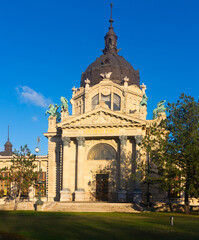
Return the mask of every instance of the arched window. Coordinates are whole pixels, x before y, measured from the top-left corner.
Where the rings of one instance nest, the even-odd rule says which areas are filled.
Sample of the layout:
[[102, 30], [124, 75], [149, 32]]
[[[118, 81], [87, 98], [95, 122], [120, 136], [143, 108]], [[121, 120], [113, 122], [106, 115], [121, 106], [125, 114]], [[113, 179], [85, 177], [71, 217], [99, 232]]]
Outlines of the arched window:
[[99, 104], [99, 94], [95, 95], [92, 99], [92, 111], [95, 107], [96, 106]]
[[116, 159], [116, 152], [114, 148], [108, 144], [102, 143], [98, 143], [100, 144], [97, 144], [91, 148], [88, 154], [88, 155], [87, 159], [90, 160], [111, 160]]
[[113, 98], [113, 110], [116, 111], [120, 111], [121, 105], [121, 97], [118, 95], [114, 93]]
[[105, 95], [101, 94], [101, 100], [102, 100], [107, 104], [110, 109], [111, 109], [111, 94], [107, 95]]

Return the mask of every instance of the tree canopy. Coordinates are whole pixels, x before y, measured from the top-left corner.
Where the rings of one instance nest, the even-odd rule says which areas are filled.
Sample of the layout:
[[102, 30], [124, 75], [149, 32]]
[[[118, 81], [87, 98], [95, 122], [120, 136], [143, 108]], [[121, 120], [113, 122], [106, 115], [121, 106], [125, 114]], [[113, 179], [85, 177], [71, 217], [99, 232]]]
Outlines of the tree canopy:
[[168, 104], [167, 110], [168, 116], [162, 120], [157, 119], [155, 123], [151, 125], [147, 136], [143, 139], [142, 146], [149, 158], [149, 163], [142, 163], [143, 176], [147, 184], [155, 183], [159, 182], [161, 187], [171, 193], [184, 197], [185, 211], [189, 212], [189, 201], [191, 197], [199, 198], [199, 102], [196, 102], [193, 97], [182, 94], [176, 103]]
[[5, 167], [1, 169], [0, 170], [1, 173], [8, 173], [3, 176], [3, 174], [0, 175], [1, 180], [5, 180], [9, 182], [11, 186], [11, 188], [10, 193], [11, 197], [15, 199], [15, 211], [17, 207], [17, 205], [22, 195], [28, 195], [30, 191], [30, 188], [35, 181], [38, 173], [35, 170], [36, 166], [35, 161], [35, 155], [32, 155], [30, 151], [27, 146], [26, 144], [24, 147], [21, 147], [20, 151], [15, 151], [15, 155], [14, 153], [13, 158], [11, 161], [12, 163], [10, 167]]

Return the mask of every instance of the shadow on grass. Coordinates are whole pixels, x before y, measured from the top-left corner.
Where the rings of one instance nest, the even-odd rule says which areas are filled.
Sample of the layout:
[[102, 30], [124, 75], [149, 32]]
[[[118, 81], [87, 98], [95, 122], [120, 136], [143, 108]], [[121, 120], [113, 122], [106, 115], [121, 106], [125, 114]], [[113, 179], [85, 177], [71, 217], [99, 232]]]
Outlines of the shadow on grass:
[[23, 236], [17, 235], [19, 234], [4, 232], [0, 231], [0, 239], [3, 240], [23, 240], [28, 239]]
[[88, 239], [102, 240], [111, 239], [131, 239], [142, 240], [159, 239], [163, 240], [170, 239], [181, 240], [190, 239], [194, 240], [199, 238], [199, 231], [198, 227], [199, 223], [199, 216], [188, 216], [180, 214], [174, 215], [174, 225], [172, 228], [169, 224], [169, 220], [170, 214], [154, 213], [133, 213], [135, 214], [127, 213], [64, 213], [42, 212], [25, 211], [17, 212], [0, 212], [0, 230], [7, 232], [22, 235], [27, 238], [36, 239], [65, 239], [70, 240], [81, 239], [79, 240]]

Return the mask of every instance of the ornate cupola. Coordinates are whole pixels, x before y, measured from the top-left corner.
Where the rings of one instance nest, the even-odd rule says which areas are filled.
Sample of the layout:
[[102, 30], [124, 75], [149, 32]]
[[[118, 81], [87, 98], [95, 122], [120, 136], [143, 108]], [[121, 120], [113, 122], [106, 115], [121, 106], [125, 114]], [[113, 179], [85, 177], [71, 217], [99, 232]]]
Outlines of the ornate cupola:
[[99, 83], [102, 79], [99, 75], [105, 73], [112, 72], [110, 80], [117, 84], [122, 85], [124, 84], [124, 78], [127, 76], [129, 79], [128, 85], [136, 85], [140, 88], [140, 81], [139, 70], [134, 70], [134, 69], [131, 64], [127, 61], [122, 56], [118, 55], [119, 50], [117, 47], [117, 40], [118, 38], [116, 34], [113, 29], [112, 8], [113, 4], [111, 4], [111, 17], [109, 21], [110, 23], [109, 30], [105, 36], [104, 38], [105, 40], [105, 47], [103, 51], [103, 55], [99, 57], [92, 63], [88, 66], [86, 70], [82, 73], [81, 80], [81, 87], [85, 87], [85, 80], [88, 79], [90, 80], [90, 86], [93, 86]]
[[112, 22], [113, 24], [112, 13], [112, 8], [113, 4], [111, 2], [111, 16], [110, 21], [109, 19], [110, 25], [109, 30], [104, 38], [105, 40], [105, 50], [104, 48], [103, 52], [105, 55], [110, 54], [116, 54], [118, 53], [117, 44], [117, 40], [118, 38], [113, 29]]
[[4, 151], [2, 152], [0, 152], [0, 156], [12, 156], [13, 154], [12, 149], [12, 145], [9, 139], [9, 124], [8, 126], [8, 138], [5, 144], [4, 145]]

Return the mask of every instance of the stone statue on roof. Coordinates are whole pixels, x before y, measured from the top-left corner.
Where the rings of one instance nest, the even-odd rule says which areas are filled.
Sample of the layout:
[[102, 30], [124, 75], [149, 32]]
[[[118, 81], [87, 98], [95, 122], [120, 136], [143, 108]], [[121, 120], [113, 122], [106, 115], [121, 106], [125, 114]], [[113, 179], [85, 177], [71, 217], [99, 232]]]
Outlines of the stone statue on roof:
[[60, 100], [61, 100], [61, 112], [68, 112], [68, 102], [66, 98], [62, 96]]
[[56, 103], [55, 105], [51, 104], [50, 104], [48, 108], [50, 108], [46, 111], [45, 115], [49, 114], [49, 116], [57, 117], [56, 118], [58, 122], [61, 120], [61, 116], [59, 112], [58, 111], [58, 110], [60, 106], [59, 104], [59, 107]]
[[156, 119], [158, 115], [158, 113], [161, 113], [166, 111], [166, 109], [164, 105], [164, 104], [166, 101], [167, 100], [163, 100], [159, 102], [158, 101], [157, 108], [156, 107], [153, 111], [153, 119]]
[[143, 97], [140, 103], [140, 107], [143, 106], [147, 106], [148, 96], [147, 98], [146, 93], [144, 93]]

